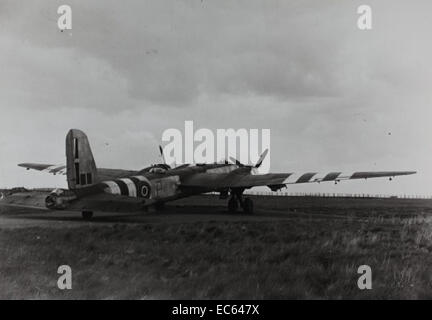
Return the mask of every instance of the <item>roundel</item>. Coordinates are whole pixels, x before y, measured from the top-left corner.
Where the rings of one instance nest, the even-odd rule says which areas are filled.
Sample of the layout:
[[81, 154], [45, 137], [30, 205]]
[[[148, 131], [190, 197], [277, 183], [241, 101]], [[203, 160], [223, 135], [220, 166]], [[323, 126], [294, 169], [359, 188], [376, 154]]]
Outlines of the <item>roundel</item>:
[[143, 182], [140, 188], [140, 191], [141, 197], [146, 198], [150, 198], [151, 192], [151, 188], [149, 184], [145, 182]]

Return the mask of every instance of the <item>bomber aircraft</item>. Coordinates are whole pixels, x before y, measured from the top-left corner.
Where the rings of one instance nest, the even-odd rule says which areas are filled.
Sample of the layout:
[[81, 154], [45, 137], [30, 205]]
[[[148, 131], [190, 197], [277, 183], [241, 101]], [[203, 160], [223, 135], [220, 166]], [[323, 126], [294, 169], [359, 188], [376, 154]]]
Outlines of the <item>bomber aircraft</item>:
[[[262, 164], [268, 150], [265, 150], [255, 165], [247, 165], [240, 163], [237, 159], [230, 158], [231, 162], [204, 164], [184, 164], [173, 168], [165, 163], [156, 164], [138, 171], [130, 170], [97, 168], [86, 133], [76, 129], [71, 129], [66, 136], [66, 165], [61, 165], [26, 163], [18, 164], [22, 167], [57, 174], [63, 174], [67, 176], [68, 189], [55, 189], [45, 198], [45, 204], [48, 209], [58, 210], [73, 207], [78, 208], [72, 204], [83, 203], [78, 207], [84, 219], [90, 219], [99, 208], [96, 203], [106, 203], [118, 199], [127, 199], [134, 198], [139, 200], [144, 210], [151, 206], [159, 210], [164, 203], [184, 197], [211, 192], [219, 193], [221, 199], [228, 199], [228, 211], [234, 213], [241, 207], [246, 214], [253, 214], [253, 203], [251, 199], [243, 196], [243, 192], [247, 189], [258, 186], [267, 186], [274, 192], [290, 184], [330, 182], [336, 183], [343, 180], [376, 178], [387, 177], [391, 179], [396, 176], [415, 174], [415, 171], [396, 171], [354, 172], [349, 173], [335, 172], [324, 173], [310, 172], [301, 174], [289, 173], [278, 173], [258, 174], [256, 169]], [[162, 147], [158, 146], [164, 160]]]

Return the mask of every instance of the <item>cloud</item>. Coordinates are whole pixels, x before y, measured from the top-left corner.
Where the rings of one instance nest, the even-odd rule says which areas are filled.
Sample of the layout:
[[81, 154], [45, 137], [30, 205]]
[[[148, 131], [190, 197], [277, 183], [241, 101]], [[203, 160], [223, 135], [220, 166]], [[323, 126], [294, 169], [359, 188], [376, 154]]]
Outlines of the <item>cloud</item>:
[[[153, 1], [146, 5], [140, 2], [129, 1], [127, 5], [116, 2], [93, 2], [71, 1], [73, 13], [73, 32], [60, 33], [56, 24], [56, 1], [19, 6], [8, 3], [10, 8], [3, 13], [6, 30], [14, 34], [22, 41], [28, 42], [36, 48], [20, 47], [36, 57], [46, 48], [60, 61], [74, 59], [83, 60], [74, 73], [65, 73], [55, 79], [60, 82], [75, 78], [75, 74], [87, 77], [92, 76], [81, 69], [97, 70], [109, 68], [114, 77], [124, 78], [128, 97], [150, 103], [176, 107], [191, 104], [202, 94], [262, 95], [279, 97], [283, 99], [335, 95], [338, 84], [334, 67], [339, 57], [339, 41], [345, 41], [346, 33], [343, 9], [332, 5], [306, 9], [295, 2], [291, 4], [264, 5], [261, 1], [231, 3], [227, 2], [214, 2], [204, 3], [197, 1], [165, 2]], [[327, 17], [338, 12], [342, 25], [319, 23], [317, 9], [321, 16]], [[280, 10], [285, 14], [276, 14], [275, 10]], [[115, 84], [115, 79], [105, 79]], [[93, 56], [98, 62], [91, 61]]]

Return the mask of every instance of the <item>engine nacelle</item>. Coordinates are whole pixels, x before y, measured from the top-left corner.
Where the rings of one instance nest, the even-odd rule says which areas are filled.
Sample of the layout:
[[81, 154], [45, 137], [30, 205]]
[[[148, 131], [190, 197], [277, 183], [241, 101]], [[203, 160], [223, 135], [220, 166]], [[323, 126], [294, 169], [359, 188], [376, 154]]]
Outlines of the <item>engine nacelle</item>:
[[58, 189], [54, 189], [45, 199], [45, 204], [48, 209], [57, 210], [63, 210], [69, 205], [70, 201], [74, 200], [77, 198], [75, 194], [71, 191], [70, 190]]

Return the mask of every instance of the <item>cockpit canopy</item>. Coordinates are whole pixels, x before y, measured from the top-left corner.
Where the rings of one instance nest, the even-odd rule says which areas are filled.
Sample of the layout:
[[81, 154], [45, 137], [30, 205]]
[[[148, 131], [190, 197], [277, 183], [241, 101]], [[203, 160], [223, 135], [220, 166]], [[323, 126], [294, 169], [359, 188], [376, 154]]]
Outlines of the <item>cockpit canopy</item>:
[[149, 167], [145, 168], [140, 171], [140, 173], [150, 172], [151, 173], [165, 173], [166, 171], [171, 169], [171, 167], [169, 165], [165, 164], [156, 164]]
[[149, 172], [152, 173], [165, 173], [167, 170], [163, 168], [159, 167], [154, 167], [150, 168]]

